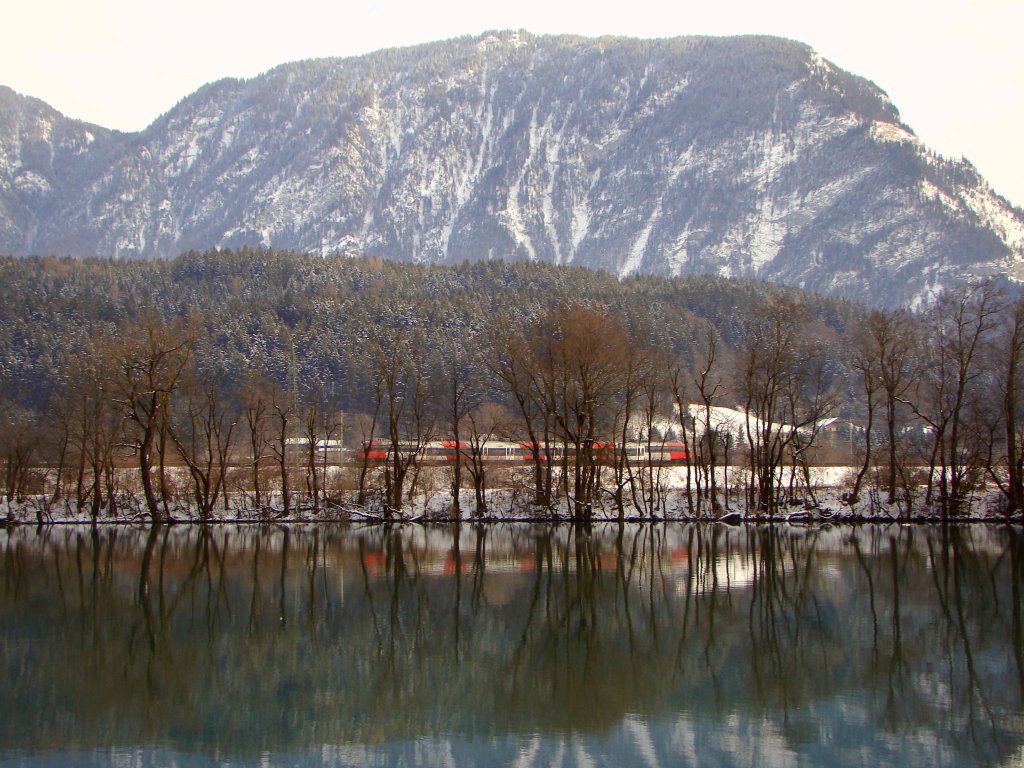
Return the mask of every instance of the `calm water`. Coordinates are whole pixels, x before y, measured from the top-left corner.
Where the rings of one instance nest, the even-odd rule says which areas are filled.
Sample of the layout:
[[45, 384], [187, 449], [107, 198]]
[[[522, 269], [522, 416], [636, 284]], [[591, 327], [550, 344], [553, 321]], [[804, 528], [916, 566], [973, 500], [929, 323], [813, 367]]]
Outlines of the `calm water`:
[[576, 530], [570, 527], [407, 528], [301, 527], [49, 528], [0, 531], [0, 761], [4, 765], [235, 766], [801, 766], [1021, 766], [1024, 762], [1024, 538], [1020, 531], [983, 528], [733, 528], [672, 525]]

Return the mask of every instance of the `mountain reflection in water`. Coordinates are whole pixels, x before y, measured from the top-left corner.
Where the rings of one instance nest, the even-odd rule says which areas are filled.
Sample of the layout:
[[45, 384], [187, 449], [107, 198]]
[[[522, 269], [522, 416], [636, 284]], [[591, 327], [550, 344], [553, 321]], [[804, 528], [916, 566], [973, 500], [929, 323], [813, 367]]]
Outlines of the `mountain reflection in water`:
[[549, 766], [708, 765], [1020, 765], [1024, 736], [1023, 535], [1017, 530], [975, 527], [733, 528], [673, 524], [633, 526], [302, 527], [20, 528], [1, 531], [0, 636], [4, 694], [0, 699], [0, 762], [13, 765], [466, 765]]

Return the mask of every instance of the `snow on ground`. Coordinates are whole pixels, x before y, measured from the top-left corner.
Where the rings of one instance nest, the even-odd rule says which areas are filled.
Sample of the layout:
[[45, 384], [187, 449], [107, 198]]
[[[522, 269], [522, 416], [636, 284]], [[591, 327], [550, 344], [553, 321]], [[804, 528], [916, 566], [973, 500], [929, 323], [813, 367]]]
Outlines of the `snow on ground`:
[[[687, 496], [687, 467], [658, 467], [637, 480], [635, 496], [625, 489], [622, 520], [727, 520], [731, 522], [897, 522], [938, 520], [938, 514], [924, 509], [924, 488], [916, 490], [909, 509], [904, 501], [887, 505], [877, 478], [866, 477], [858, 502], [851, 505], [847, 498], [858, 470], [850, 466], [812, 467], [810, 487], [804, 487], [800, 471], [784, 467], [777, 487], [792, 490], [792, 496], [771, 515], [745, 509], [743, 488], [749, 480], [747, 468], [737, 466], [719, 467], [716, 477], [719, 506], [714, 512], [706, 501], [698, 503], [696, 469], [690, 468], [691, 495]], [[269, 497], [262, 508], [257, 508], [248, 494], [234, 492], [227, 510], [221, 501], [210, 522], [318, 522], [338, 521], [369, 522], [445, 522], [451, 520], [453, 508], [448, 468], [435, 468], [424, 472], [416, 494], [400, 515], [385, 515], [379, 492], [373, 493], [365, 508], [354, 505], [354, 491], [315, 514], [309, 499], [295, 492], [290, 511], [285, 516], [280, 496]], [[548, 510], [532, 506], [531, 467], [521, 467], [513, 472], [510, 487], [488, 490], [485, 522], [515, 521], [520, 522], [570, 520], [573, 513], [571, 500], [561, 495]], [[66, 502], [51, 503], [39, 496], [18, 503], [0, 496], [0, 524], [90, 523], [89, 510], [77, 511]], [[994, 488], [980, 490], [969, 501], [961, 520], [1023, 523], [1024, 517], [1019, 513], [1009, 519], [1001, 511], [999, 491]], [[96, 522], [147, 522], [149, 518], [141, 493], [119, 497], [117, 518], [111, 518], [105, 511]], [[621, 518], [609, 486], [613, 486], [610, 471], [604, 470], [604, 487], [593, 507], [593, 521], [613, 521]], [[168, 505], [173, 522], [199, 522], [199, 513], [184, 502]], [[462, 520], [474, 519], [475, 501], [472, 489], [464, 489], [460, 494]], [[644, 488], [658, 488], [644, 500]]]
[[[710, 406], [710, 427], [720, 434], [730, 434], [738, 444], [743, 444], [747, 438], [748, 415], [740, 410], [718, 406]], [[705, 417], [705, 406], [692, 403], [689, 407], [689, 414], [695, 421], [698, 434], [702, 436]], [[749, 419], [750, 432], [754, 434], [763, 434], [767, 425], [764, 421], [752, 415]], [[795, 428], [786, 424], [772, 423], [769, 430], [774, 434], [783, 434], [789, 432]], [[818, 423], [819, 427], [831, 423], [835, 419], [829, 419]], [[801, 427], [796, 431], [804, 431]]]

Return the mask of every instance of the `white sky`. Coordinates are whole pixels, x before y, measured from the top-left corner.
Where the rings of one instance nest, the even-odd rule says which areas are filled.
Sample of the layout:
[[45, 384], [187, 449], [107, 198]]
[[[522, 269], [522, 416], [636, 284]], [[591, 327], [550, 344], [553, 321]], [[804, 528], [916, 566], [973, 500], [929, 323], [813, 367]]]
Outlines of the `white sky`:
[[17, 5], [4, 11], [6, 31], [0, 51], [0, 83], [45, 101], [68, 116], [127, 131], [140, 130], [202, 84], [227, 76], [250, 77], [284, 62], [324, 56], [345, 56], [497, 29], [524, 29], [536, 33], [614, 34], [638, 37], [665, 37], [694, 34], [773, 34], [805, 42], [840, 66], [873, 80], [890, 95], [906, 122], [929, 147], [947, 156], [969, 158], [1000, 194], [1024, 208], [1024, 154], [1020, 147], [1024, 113], [1024, 0], [848, 0], [841, 4], [820, 0], [520, 0], [493, 4], [483, 0], [252, 0], [183, 0], [160, 4], [147, 0], [15, 0]]

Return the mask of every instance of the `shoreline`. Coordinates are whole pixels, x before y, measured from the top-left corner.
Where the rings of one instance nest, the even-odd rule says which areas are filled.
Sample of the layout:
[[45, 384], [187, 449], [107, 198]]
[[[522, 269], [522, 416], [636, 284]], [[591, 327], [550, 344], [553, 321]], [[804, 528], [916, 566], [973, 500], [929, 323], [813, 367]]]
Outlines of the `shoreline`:
[[1024, 526], [1024, 512], [1006, 516], [984, 515], [943, 516], [918, 514], [902, 517], [885, 515], [841, 514], [809, 514], [801, 512], [787, 514], [753, 514], [731, 513], [717, 517], [705, 516], [596, 516], [586, 520], [560, 515], [514, 516], [494, 516], [453, 518], [417, 516], [376, 517], [330, 516], [309, 517], [295, 516], [274, 518], [232, 517], [212, 517], [207, 519], [176, 517], [160, 520], [138, 517], [102, 518], [97, 520], [64, 518], [39, 521], [31, 519], [0, 519], [0, 528], [86, 526], [90, 527], [133, 526], [257, 526], [350, 525], [369, 527], [401, 526], [442, 527], [457, 525], [625, 525], [695, 524], [733, 526], [756, 525], [789, 525], [805, 527], [881, 525], [915, 526], [962, 525], [997, 526]]

